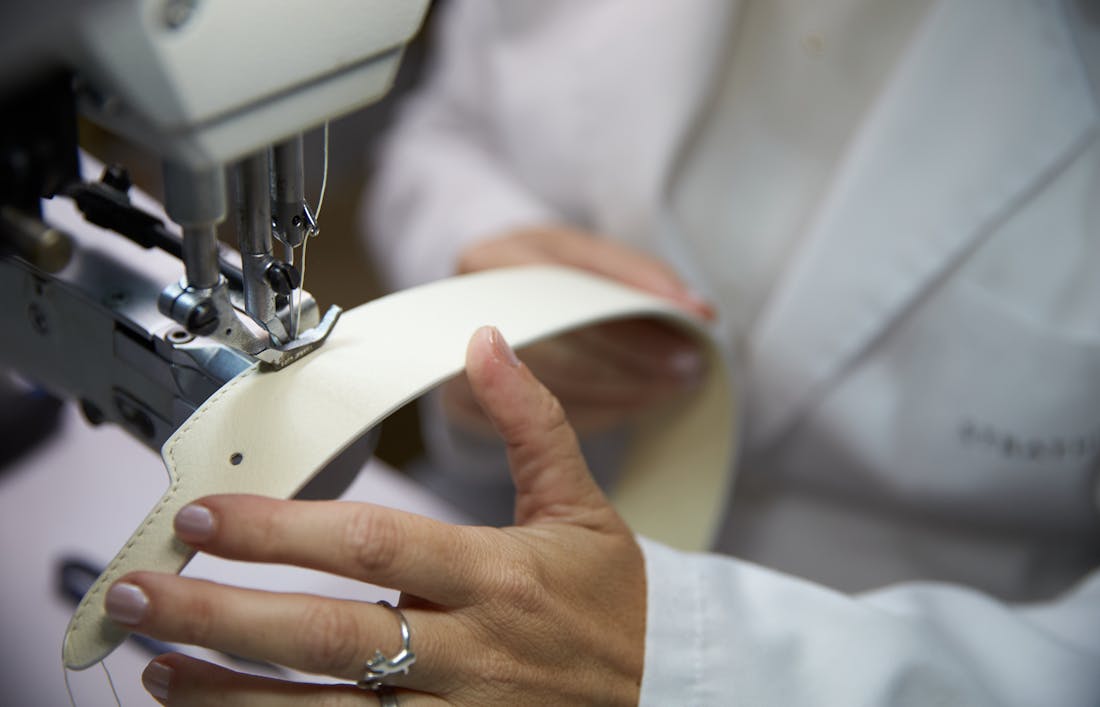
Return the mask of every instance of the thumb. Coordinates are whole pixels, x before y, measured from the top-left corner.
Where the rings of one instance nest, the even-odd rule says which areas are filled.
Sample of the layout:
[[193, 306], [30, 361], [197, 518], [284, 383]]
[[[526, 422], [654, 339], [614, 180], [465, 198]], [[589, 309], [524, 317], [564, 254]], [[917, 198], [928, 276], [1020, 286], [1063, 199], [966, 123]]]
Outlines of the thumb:
[[585, 524], [603, 515], [592, 511], [610, 510], [610, 505], [592, 478], [581, 453], [576, 436], [559, 402], [518, 359], [509, 344], [495, 327], [482, 327], [473, 336], [468, 347], [466, 366], [468, 380], [475, 398], [506, 444], [509, 464], [516, 488], [516, 523], [521, 524], [548, 519], [580, 521]]

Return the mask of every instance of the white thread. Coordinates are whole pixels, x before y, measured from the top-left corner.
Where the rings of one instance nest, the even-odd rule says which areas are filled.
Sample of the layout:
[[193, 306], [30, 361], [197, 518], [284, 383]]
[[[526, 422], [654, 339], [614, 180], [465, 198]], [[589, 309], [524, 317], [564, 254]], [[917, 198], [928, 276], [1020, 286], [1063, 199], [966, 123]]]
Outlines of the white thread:
[[[317, 208], [314, 214], [314, 221], [316, 225], [319, 221], [326, 191], [329, 162], [329, 122], [325, 121], [323, 129], [323, 166], [322, 181]], [[305, 289], [306, 263], [306, 249], [309, 239], [319, 232], [319, 224], [313, 232], [307, 231], [301, 245], [302, 250], [299, 287], [297, 297], [295, 320], [300, 322], [302, 301], [302, 296]]]
[[[105, 674], [117, 707], [121, 707], [121, 701], [112, 677], [105, 661], [101, 659], [100, 664]], [[67, 666], [62, 664], [64, 682], [71, 707], [76, 707], [76, 702], [69, 678], [69, 670]]]
[[319, 220], [324, 200], [327, 183], [327, 179], [329, 160], [329, 122], [325, 121], [323, 131], [323, 171], [322, 182], [318, 204], [316, 211], [314, 215], [315, 221]]
[[76, 707], [75, 697], [74, 696], [69, 679], [69, 669], [63, 662], [63, 673], [64, 681], [70, 704], [71, 707]]
[[121, 707], [121, 702], [117, 690], [110, 672], [106, 664], [105, 660], [101, 660], [100, 665], [102, 666], [103, 670], [107, 677], [108, 682], [117, 707]]

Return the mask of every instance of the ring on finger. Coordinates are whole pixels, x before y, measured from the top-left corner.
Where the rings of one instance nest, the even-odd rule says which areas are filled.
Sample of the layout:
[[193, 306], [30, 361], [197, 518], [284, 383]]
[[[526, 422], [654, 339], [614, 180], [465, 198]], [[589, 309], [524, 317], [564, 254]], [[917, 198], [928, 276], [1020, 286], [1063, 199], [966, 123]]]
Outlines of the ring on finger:
[[379, 699], [380, 707], [399, 707], [398, 698], [396, 692], [390, 687], [386, 686], [382, 686], [374, 691]]
[[[401, 650], [391, 658], [387, 658], [380, 650], [376, 650], [373, 657], [364, 664], [364, 677], [357, 682], [357, 686], [362, 689], [378, 692], [383, 705], [389, 707], [396, 704], [396, 698], [389, 690], [381, 691], [385, 686], [384, 679], [396, 674], [408, 674], [410, 668], [416, 661], [416, 654], [411, 650], [410, 643], [411, 634], [408, 623], [402, 611], [385, 601], [379, 601], [378, 604], [391, 610], [397, 617], [400, 623], [402, 646]], [[388, 702], [384, 699], [387, 695], [391, 698]]]

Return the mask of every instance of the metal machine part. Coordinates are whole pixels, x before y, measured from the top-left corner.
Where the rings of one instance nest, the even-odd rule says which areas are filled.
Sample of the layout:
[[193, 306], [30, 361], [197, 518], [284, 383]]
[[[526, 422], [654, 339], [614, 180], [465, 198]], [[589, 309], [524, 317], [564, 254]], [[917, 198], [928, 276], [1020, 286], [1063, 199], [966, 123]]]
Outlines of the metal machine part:
[[318, 232], [315, 216], [305, 198], [304, 177], [303, 139], [300, 134], [288, 140], [277, 144], [271, 150], [272, 220], [274, 236], [290, 248], [295, 248], [302, 244], [307, 237], [315, 236]]
[[[342, 311], [333, 306], [321, 320], [314, 300], [301, 290], [301, 277], [293, 264], [276, 258], [273, 247], [274, 228], [272, 195], [282, 172], [273, 168], [268, 151], [261, 151], [238, 164], [234, 169], [235, 210], [240, 248], [240, 288], [230, 287], [219, 263], [219, 247], [211, 226], [202, 222], [218, 214], [218, 205], [210, 198], [203, 198], [203, 189], [225, 188], [222, 181], [201, 173], [188, 175], [187, 169], [175, 171], [170, 177], [186, 187], [185, 209], [181, 212], [177, 201], [175, 221], [191, 220], [182, 224], [185, 277], [165, 288], [157, 299], [160, 311], [196, 335], [209, 337], [277, 367], [288, 365], [323, 344]], [[294, 171], [282, 180], [303, 182], [300, 160], [290, 166]], [[303, 232], [303, 239], [318, 232], [310, 214], [310, 229]], [[166, 168], [166, 192], [170, 192], [169, 172]], [[303, 201], [303, 212], [310, 213]]]
[[67, 265], [72, 256], [73, 244], [71, 237], [59, 230], [49, 226], [38, 219], [10, 206], [1, 206], [0, 211], [0, 231], [3, 235], [0, 239], [7, 244], [15, 254], [37, 268], [49, 273], [57, 272]]
[[183, 235], [183, 248], [182, 253], [188, 285], [200, 289], [214, 288], [218, 285], [220, 277], [218, 265], [217, 226], [226, 216], [226, 188], [224, 170], [219, 167], [204, 169], [193, 169], [170, 162], [164, 162], [163, 169], [166, 212], [173, 221], [181, 226]]
[[276, 294], [268, 279], [268, 270], [275, 265], [272, 248], [271, 171], [267, 152], [264, 151], [244, 160], [236, 170], [237, 216], [238, 231], [245, 284], [245, 311], [268, 332], [276, 345], [289, 339], [289, 330], [279, 318], [277, 313]]
[[[0, 325], [10, 341], [0, 351], [0, 363], [56, 394], [80, 399], [89, 420], [117, 422], [149, 445], [158, 446], [204, 400], [234, 375], [258, 361], [279, 368], [320, 347], [337, 322], [339, 307], [321, 317], [294, 266], [294, 249], [317, 232], [316, 219], [305, 198], [301, 132], [373, 101], [388, 91], [406, 43], [419, 28], [429, 0], [333, 0], [322, 5], [296, 0], [86, 0], [44, 0], [27, 6], [0, 5], [0, 18], [12, 40], [0, 46]], [[156, 206], [134, 203], [125, 171], [110, 167], [99, 181], [88, 181], [78, 172], [76, 110], [110, 131], [148, 147], [163, 159], [166, 214], [179, 228], [167, 223]], [[230, 210], [225, 182], [231, 168], [237, 201], [232, 207], [240, 227], [239, 263], [218, 244], [217, 228]], [[263, 42], [240, 42], [251, 35], [265, 38]]]
[[63, 227], [74, 241], [73, 257], [59, 273], [47, 274], [19, 258], [0, 258], [0, 327], [9, 335], [2, 354], [3, 363], [56, 394], [77, 399], [90, 422], [115, 422], [149, 446], [157, 448], [197, 407], [227, 381], [254, 363], [252, 358], [232, 348], [191, 334], [157, 312], [156, 303], [163, 279], [181, 276], [181, 262], [164, 252], [144, 249], [111, 233], [86, 226], [72, 204], [55, 199], [47, 204], [45, 217]]

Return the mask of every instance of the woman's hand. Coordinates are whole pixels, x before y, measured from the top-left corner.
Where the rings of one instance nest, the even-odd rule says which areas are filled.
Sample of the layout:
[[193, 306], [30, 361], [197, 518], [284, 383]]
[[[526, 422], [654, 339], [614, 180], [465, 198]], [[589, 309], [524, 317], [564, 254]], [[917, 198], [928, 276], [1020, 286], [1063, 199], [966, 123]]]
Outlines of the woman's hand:
[[[561, 401], [574, 427], [582, 435], [612, 428], [662, 401], [700, 383], [704, 375], [702, 353], [691, 339], [658, 321], [637, 319], [592, 326], [525, 348], [521, 353], [524, 362]], [[658, 295], [703, 318], [714, 318], [713, 309], [690, 293], [670, 268], [647, 254], [620, 243], [562, 226], [522, 230], [475, 244], [461, 254], [458, 268], [460, 273], [527, 264], [563, 264], [587, 270]], [[488, 435], [493, 431], [465, 380], [459, 377], [443, 386], [443, 404], [449, 418], [466, 430]]]
[[[364, 503], [284, 501], [251, 496], [208, 496], [181, 510], [176, 519], [177, 536], [202, 551], [237, 560], [300, 565], [398, 589], [417, 660], [408, 673], [388, 679], [401, 705], [636, 704], [644, 661], [645, 577], [642, 556], [632, 534], [593, 482], [560, 404], [516, 358], [496, 329], [483, 328], [473, 336], [466, 359], [471, 391], [506, 443], [516, 490], [517, 526], [503, 529], [453, 526], [411, 514]], [[364, 676], [364, 664], [378, 650], [391, 658], [401, 647], [398, 621], [389, 609], [374, 604], [237, 588], [173, 575], [136, 572], [119, 580], [107, 593], [106, 608], [113, 619], [156, 639], [193, 644], [355, 682]], [[377, 698], [350, 685], [306, 685], [240, 674], [174, 653], [156, 658], [142, 676], [148, 690], [165, 705], [377, 704]]]

